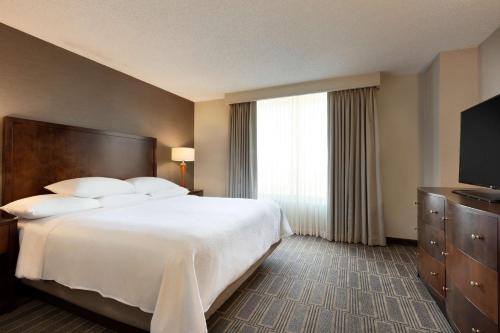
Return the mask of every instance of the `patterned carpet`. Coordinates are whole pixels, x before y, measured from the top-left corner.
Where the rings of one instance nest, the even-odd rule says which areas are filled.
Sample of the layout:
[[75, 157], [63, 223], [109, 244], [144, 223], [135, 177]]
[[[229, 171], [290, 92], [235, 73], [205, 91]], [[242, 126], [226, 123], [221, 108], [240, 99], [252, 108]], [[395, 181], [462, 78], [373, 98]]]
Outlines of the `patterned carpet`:
[[[284, 241], [258, 270], [208, 322], [210, 333], [227, 332], [262, 333], [267, 332], [391, 332], [398, 333], [437, 332], [453, 332], [437, 306], [416, 276], [416, 247], [396, 245], [385, 247], [371, 247], [328, 242], [319, 238], [295, 236]], [[33, 299], [11, 313], [0, 317], [0, 332], [112, 332], [103, 327], [48, 304]]]
[[100, 333], [102, 332], [111, 333], [115, 332], [104, 327], [59, 308], [37, 300], [32, 300], [20, 306], [13, 312], [0, 316], [0, 332], [5, 333], [9, 332], [16, 333], [50, 333], [54, 332], [64, 333], [68, 332], [81, 333]]
[[416, 275], [416, 247], [396, 245], [385, 247], [372, 247], [329, 242], [318, 238], [294, 236], [286, 240], [261, 267], [252, 278], [209, 321], [209, 327], [211, 332], [352, 332], [452, 332], [449, 324]]

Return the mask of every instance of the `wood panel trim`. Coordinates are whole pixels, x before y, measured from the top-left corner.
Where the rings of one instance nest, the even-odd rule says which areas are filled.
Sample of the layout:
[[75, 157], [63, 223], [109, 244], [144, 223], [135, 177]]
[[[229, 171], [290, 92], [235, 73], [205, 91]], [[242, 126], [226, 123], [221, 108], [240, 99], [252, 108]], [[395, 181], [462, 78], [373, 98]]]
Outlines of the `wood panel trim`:
[[[446, 278], [445, 273], [445, 265], [437, 260], [423, 248], [419, 246], [418, 251], [418, 271], [421, 279], [426, 282], [429, 287], [437, 294], [444, 299], [445, 296], [443, 288], [445, 285]], [[437, 275], [432, 276], [430, 272], [437, 273]]]
[[[488, 249], [488, 253], [492, 254], [496, 257], [496, 269], [482, 265], [484, 267], [496, 273], [496, 277], [494, 283], [497, 287], [496, 295], [493, 290], [492, 293], [496, 296], [497, 300], [496, 304], [497, 310], [492, 310], [493, 312], [490, 317], [497, 318], [496, 323], [500, 317], [500, 307], [498, 303], [500, 299], [500, 276], [497, 272], [500, 267], [500, 247], [498, 243], [500, 239], [500, 228], [497, 223], [500, 223], [500, 203], [488, 203], [461, 196], [452, 192], [457, 188], [418, 187], [419, 210], [418, 223], [419, 229], [425, 222], [421, 205], [425, 197], [441, 197], [446, 203], [444, 220], [444, 226], [446, 237], [445, 241], [448, 254], [445, 258], [446, 267], [445, 271], [447, 287], [451, 291], [455, 283], [456, 277], [452, 277], [453, 273], [449, 268], [449, 253], [454, 241], [449, 234], [449, 228], [454, 226], [447, 225], [453, 222], [453, 216], [448, 216], [448, 209], [450, 204], [460, 209], [467, 209], [476, 214], [486, 215], [495, 217], [497, 225], [496, 231], [496, 235], [489, 235], [489, 239], [496, 237], [497, 241]], [[483, 253], [476, 253], [478, 258], [471, 257], [469, 260], [475, 260], [479, 266], [483, 264], [478, 261], [482, 259]], [[442, 300], [439, 296], [435, 295], [434, 290], [429, 288], [434, 299], [440, 304]], [[467, 268], [460, 264], [460, 270], [466, 270]], [[460, 316], [471, 316], [467, 313], [461, 313]], [[455, 287], [455, 293], [463, 293]], [[473, 217], [466, 222], [474, 223]], [[491, 228], [487, 231], [479, 231], [482, 232], [494, 232]], [[446, 300], [443, 304], [447, 304], [448, 295], [446, 292]], [[419, 276], [422, 277], [421, 270], [419, 266]], [[448, 316], [453, 327], [453, 320]], [[467, 299], [465, 295], [459, 295]], [[487, 316], [484, 312], [480, 314]], [[470, 257], [466, 252], [465, 255]], [[423, 281], [426, 286], [428, 285]], [[494, 264], [489, 266], [495, 266]]]
[[[497, 236], [498, 220], [497, 216], [489, 214], [485, 214], [471, 208], [456, 204], [452, 202], [447, 202], [447, 242], [458, 248], [464, 253], [492, 269], [497, 272], [497, 243], [498, 239]], [[480, 236], [480, 239], [471, 239], [472, 234]]]
[[[434, 226], [429, 224], [423, 223], [418, 230], [418, 236], [420, 241], [419, 246], [426, 250], [426, 252], [435, 258], [435, 259], [444, 264], [445, 258], [442, 253], [446, 251], [446, 244], [445, 231]], [[432, 244], [430, 243], [431, 241], [436, 243]]]
[[424, 193], [428, 195], [438, 196], [450, 202], [472, 209], [476, 210], [482, 213], [486, 213], [498, 216], [500, 215], [500, 203], [490, 203], [466, 197], [452, 192], [459, 188], [452, 188], [430, 187], [419, 187], [418, 190], [419, 192]]
[[447, 306], [446, 313], [450, 321], [451, 326], [455, 329], [456, 332], [471, 332], [472, 328], [478, 329], [483, 333], [498, 333], [498, 326], [483, 313], [463, 295], [460, 292], [454, 283], [451, 280], [448, 285], [449, 291], [447, 292], [446, 299]]
[[[498, 324], [498, 273], [494, 271], [468, 255], [451, 244], [447, 244], [448, 253], [446, 269], [447, 271], [447, 279], [452, 281], [464, 297], [477, 307], [480, 311], [497, 324]], [[473, 287], [469, 285], [471, 281], [480, 283], [479, 287]]]
[[[444, 223], [446, 204], [445, 198], [439, 195], [435, 195], [419, 191], [418, 194], [418, 219], [425, 223], [433, 226], [439, 229], [444, 230]], [[429, 212], [433, 211], [433, 213]]]
[[117, 178], [125, 178], [141, 176], [156, 176], [157, 163], [156, 156], [156, 142], [155, 138], [52, 123], [7, 116], [3, 118], [3, 142], [2, 203], [5, 204], [18, 199], [48, 192], [42, 188], [51, 183], [65, 179], [89, 176], [101, 176]]

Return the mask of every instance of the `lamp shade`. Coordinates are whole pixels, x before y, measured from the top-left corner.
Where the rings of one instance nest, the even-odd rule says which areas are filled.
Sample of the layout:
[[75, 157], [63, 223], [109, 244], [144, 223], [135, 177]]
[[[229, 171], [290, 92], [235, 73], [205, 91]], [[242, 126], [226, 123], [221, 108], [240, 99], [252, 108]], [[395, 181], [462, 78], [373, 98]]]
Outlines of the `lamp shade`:
[[195, 150], [194, 148], [184, 147], [174, 147], [176, 148], [172, 148], [172, 153], [171, 157], [173, 161], [195, 161]]

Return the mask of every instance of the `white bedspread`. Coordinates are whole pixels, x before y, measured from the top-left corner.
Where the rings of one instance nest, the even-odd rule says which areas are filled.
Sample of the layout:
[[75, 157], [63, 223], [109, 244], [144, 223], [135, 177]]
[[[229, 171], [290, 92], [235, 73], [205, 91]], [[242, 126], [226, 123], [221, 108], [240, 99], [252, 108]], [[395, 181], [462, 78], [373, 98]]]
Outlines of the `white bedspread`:
[[216, 298], [227, 286], [238, 278], [282, 236], [292, 233], [286, 220], [281, 215], [280, 209], [271, 203], [256, 200], [213, 198], [190, 196], [181, 197], [148, 201], [134, 206], [115, 208], [104, 208], [21, 223], [21, 243], [16, 275], [20, 278], [52, 280], [72, 288], [96, 291], [103, 295], [152, 313], [151, 331], [155, 333], [164, 332], [207, 332], [204, 313]]

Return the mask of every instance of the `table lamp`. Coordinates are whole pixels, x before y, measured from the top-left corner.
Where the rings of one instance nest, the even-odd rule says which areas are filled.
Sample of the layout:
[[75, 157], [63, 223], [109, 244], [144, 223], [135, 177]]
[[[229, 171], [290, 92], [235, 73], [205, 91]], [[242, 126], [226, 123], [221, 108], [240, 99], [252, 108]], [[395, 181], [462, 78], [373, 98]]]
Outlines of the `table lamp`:
[[176, 148], [172, 148], [172, 155], [171, 157], [173, 161], [176, 161], [181, 162], [180, 165], [181, 178], [180, 179], [180, 186], [185, 187], [186, 162], [191, 161], [195, 161], [195, 150], [194, 148], [184, 147], [174, 147]]

